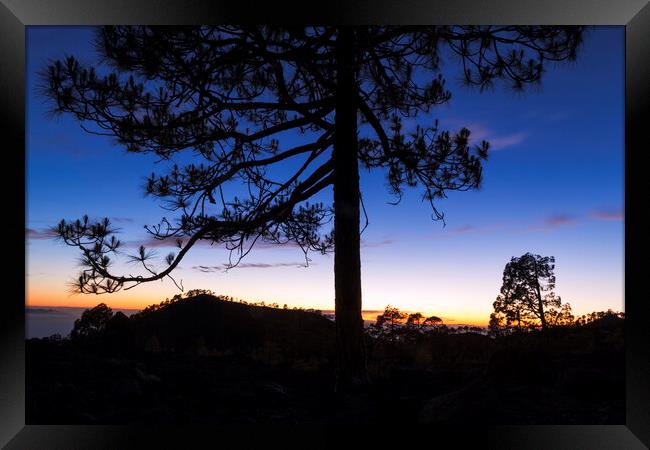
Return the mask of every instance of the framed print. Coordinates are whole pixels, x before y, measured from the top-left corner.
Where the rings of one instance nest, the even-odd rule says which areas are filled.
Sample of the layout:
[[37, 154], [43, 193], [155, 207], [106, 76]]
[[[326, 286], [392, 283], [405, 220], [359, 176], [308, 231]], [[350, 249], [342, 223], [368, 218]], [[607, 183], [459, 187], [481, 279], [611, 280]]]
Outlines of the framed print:
[[338, 424], [375, 436], [413, 426], [424, 440], [452, 439], [454, 445], [495, 448], [644, 448], [650, 444], [650, 354], [641, 287], [644, 267], [642, 140], [650, 88], [650, 6], [643, 0], [603, 4], [587, 1], [493, 2], [480, 8], [470, 2], [365, 2], [313, 5], [210, 2], [139, 2], [4, 0], [0, 4], [3, 119], [13, 171], [5, 176], [12, 205], [10, 230], [25, 229], [25, 249], [17, 249], [11, 265], [25, 267], [24, 289], [7, 296], [2, 317], [2, 369], [0, 373], [0, 443], [8, 448], [67, 448], [194, 447], [216, 439], [254, 448], [286, 431], [305, 445], [322, 445]]

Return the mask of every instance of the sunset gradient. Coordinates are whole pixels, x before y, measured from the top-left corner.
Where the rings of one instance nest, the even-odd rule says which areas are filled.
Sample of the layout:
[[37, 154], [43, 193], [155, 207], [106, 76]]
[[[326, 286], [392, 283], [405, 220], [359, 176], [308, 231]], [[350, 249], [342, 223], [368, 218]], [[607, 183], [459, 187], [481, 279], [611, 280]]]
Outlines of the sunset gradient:
[[[556, 293], [572, 305], [575, 316], [608, 308], [624, 311], [624, 27], [590, 27], [575, 63], [556, 67], [550, 63], [540, 86], [518, 94], [499, 86], [484, 94], [461, 86], [457, 80], [458, 68], [452, 59], [441, 65], [452, 94], [451, 102], [434, 110], [428, 119], [439, 118], [442, 128], [456, 130], [464, 126], [472, 130], [472, 139], [491, 141], [491, 153], [483, 168], [484, 182], [480, 191], [452, 193], [437, 205], [445, 215], [445, 223], [431, 220], [431, 212], [418, 190], [407, 191], [400, 205], [391, 206], [383, 172], [361, 172], [361, 186], [370, 224], [362, 236], [362, 281], [364, 310], [381, 310], [389, 304], [407, 311], [439, 316], [448, 324], [486, 325], [500, 287], [503, 268], [510, 258], [529, 252], [556, 257]], [[174, 216], [143, 194], [143, 179], [155, 169], [154, 157], [128, 154], [105, 137], [87, 135], [71, 117], [50, 117], [46, 102], [36, 89], [39, 73], [49, 61], [70, 54], [89, 64], [97, 60], [91, 45], [92, 29], [87, 27], [27, 27], [27, 57], [26, 306], [88, 306], [103, 302], [114, 308], [143, 308], [180, 292], [169, 279], [109, 295], [71, 295], [66, 283], [77, 274], [77, 251], [54, 240], [47, 229], [62, 219], [109, 217], [118, 228], [127, 254], [148, 238], [142, 226], [156, 224], [163, 215]], [[333, 255], [310, 254], [309, 267], [299, 248], [258, 246], [243, 260], [241, 266], [225, 272], [228, 252], [205, 243], [190, 251], [175, 273], [186, 290], [199, 288], [245, 300], [325, 310], [334, 309]], [[118, 265], [114, 272], [139, 270], [135, 266]], [[321, 201], [331, 202], [331, 189], [321, 196]], [[172, 248], [158, 247], [159, 256], [164, 257]]]

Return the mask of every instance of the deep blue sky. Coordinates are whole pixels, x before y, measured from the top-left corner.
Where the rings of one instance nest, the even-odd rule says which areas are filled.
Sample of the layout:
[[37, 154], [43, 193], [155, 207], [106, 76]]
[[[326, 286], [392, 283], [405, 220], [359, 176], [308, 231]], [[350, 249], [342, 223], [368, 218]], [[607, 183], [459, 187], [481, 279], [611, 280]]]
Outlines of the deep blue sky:
[[[501, 283], [502, 269], [509, 259], [529, 251], [556, 257], [557, 293], [579, 313], [610, 308], [623, 310], [624, 102], [624, 27], [596, 27], [589, 30], [576, 62], [548, 66], [540, 87], [517, 94], [500, 85], [485, 93], [463, 87], [457, 80], [458, 67], [453, 60], [444, 60], [443, 71], [452, 94], [450, 103], [432, 110], [443, 128], [456, 130], [465, 125], [476, 139], [487, 139], [493, 146], [484, 168], [484, 186], [477, 192], [452, 193], [437, 205], [445, 214], [447, 226], [434, 221], [418, 190], [407, 191], [401, 205], [390, 206], [383, 172], [362, 172], [362, 189], [371, 224], [363, 235], [362, 264], [364, 308], [381, 310], [386, 304], [441, 315], [449, 321], [486, 322]], [[68, 296], [64, 283], [76, 273], [76, 251], [41, 237], [43, 228], [65, 218], [112, 216], [123, 231], [122, 240], [130, 242], [145, 238], [142, 225], [156, 223], [163, 213], [155, 201], [143, 196], [142, 179], [154, 169], [152, 157], [130, 154], [101, 137], [88, 135], [68, 116], [53, 118], [46, 114], [47, 106], [35, 90], [36, 74], [50, 60], [71, 54], [92, 65], [95, 59], [90, 42], [93, 29], [80, 27], [27, 27], [27, 227], [31, 230], [28, 248], [28, 304], [92, 305], [102, 301], [119, 306], [142, 306], [177, 293], [172, 283], [164, 282], [108, 297]], [[225, 252], [199, 247], [183, 264], [178, 274], [189, 288], [206, 288], [240, 298], [333, 309], [333, 257], [313, 255], [313, 266], [299, 269], [285, 264], [302, 262], [301, 251], [290, 248], [262, 248], [248, 255], [245, 263], [267, 263], [273, 267], [236, 269], [229, 272], [202, 273], [192, 267], [200, 265], [218, 265], [227, 261]]]

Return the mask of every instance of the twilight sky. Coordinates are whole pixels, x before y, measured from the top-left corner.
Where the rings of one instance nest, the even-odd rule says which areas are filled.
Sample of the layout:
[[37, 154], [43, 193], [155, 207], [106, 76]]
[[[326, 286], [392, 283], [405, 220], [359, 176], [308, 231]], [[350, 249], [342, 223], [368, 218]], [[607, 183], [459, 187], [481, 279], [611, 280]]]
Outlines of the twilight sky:
[[[455, 59], [444, 59], [442, 69], [452, 94], [451, 102], [432, 111], [443, 129], [457, 130], [464, 126], [471, 130], [473, 139], [490, 141], [492, 150], [484, 168], [484, 184], [480, 191], [454, 192], [437, 204], [446, 217], [446, 226], [431, 219], [431, 211], [418, 190], [408, 190], [399, 206], [391, 206], [383, 172], [361, 172], [361, 186], [370, 223], [362, 237], [362, 274], [364, 310], [382, 309], [388, 304], [407, 310], [439, 315], [448, 323], [486, 324], [501, 283], [503, 268], [510, 258], [529, 252], [556, 256], [556, 293], [571, 304], [576, 315], [609, 308], [623, 311], [624, 237], [624, 27], [594, 27], [589, 29], [575, 63], [548, 66], [541, 85], [518, 95], [500, 85], [484, 94], [460, 85]], [[65, 284], [77, 273], [77, 250], [50, 239], [45, 230], [63, 218], [75, 219], [87, 213], [91, 218], [110, 217], [121, 230], [119, 237], [128, 247], [147, 239], [144, 224], [156, 224], [163, 215], [173, 216], [143, 194], [143, 178], [156, 169], [153, 156], [129, 154], [103, 137], [87, 135], [70, 116], [48, 117], [46, 103], [35, 90], [36, 75], [49, 61], [70, 54], [91, 65], [96, 57], [91, 47], [92, 29], [87, 27], [27, 27], [26, 305], [93, 306], [102, 301], [115, 308], [140, 308], [180, 292], [170, 281], [149, 283], [124, 292], [103, 296], [70, 295]], [[224, 273], [219, 267], [227, 261], [227, 251], [203, 245], [192, 249], [175, 274], [187, 289], [202, 288], [248, 300], [333, 310], [333, 255], [313, 255], [308, 269], [299, 248], [257, 246], [238, 267]], [[329, 190], [319, 198], [328, 202]], [[161, 258], [170, 250], [159, 248]]]

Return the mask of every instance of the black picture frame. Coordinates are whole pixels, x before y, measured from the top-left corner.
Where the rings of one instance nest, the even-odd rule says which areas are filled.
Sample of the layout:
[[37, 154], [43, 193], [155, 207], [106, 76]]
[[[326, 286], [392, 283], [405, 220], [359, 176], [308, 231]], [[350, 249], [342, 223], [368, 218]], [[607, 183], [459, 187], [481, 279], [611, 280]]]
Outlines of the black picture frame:
[[[642, 161], [648, 119], [644, 117], [650, 97], [650, 6], [647, 0], [618, 0], [609, 2], [592, 0], [506, 0], [494, 1], [380, 0], [316, 2], [309, 3], [196, 0], [190, 1], [148, 0], [135, 3], [131, 0], [0, 0], [0, 122], [4, 130], [2, 148], [10, 168], [3, 177], [4, 191], [16, 204], [7, 208], [5, 223], [12, 232], [23, 234], [25, 202], [19, 193], [19, 182], [25, 184], [25, 153], [25, 25], [176, 24], [229, 23], [309, 23], [482, 24], [489, 23], [622, 25], [626, 28], [625, 183], [626, 424], [622, 425], [598, 426], [512, 426], [417, 430], [422, 437], [453, 438], [455, 447], [474, 442], [484, 448], [595, 449], [641, 449], [650, 446], [650, 330], [647, 324], [648, 303], [641, 288], [646, 279], [643, 253], [647, 246], [647, 226], [641, 215], [647, 184]], [[255, 447], [254, 439], [267, 446], [278, 429], [264, 433], [252, 433], [243, 427], [103, 426], [47, 426], [25, 425], [25, 365], [24, 286], [17, 292], [4, 296], [0, 320], [0, 444], [9, 449], [90, 448], [146, 448], [156, 445], [166, 448], [194, 448], [201, 441], [220, 445], [227, 436], [236, 438], [242, 447]], [[25, 264], [25, 249], [19, 249], [19, 239], [5, 239], [17, 242], [8, 273]], [[306, 447], [322, 446], [335, 431], [319, 430], [324, 439], [304, 441]], [[355, 430], [366, 437], [381, 436], [381, 432]]]

